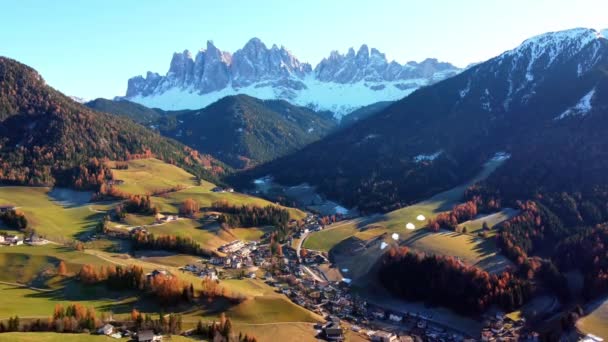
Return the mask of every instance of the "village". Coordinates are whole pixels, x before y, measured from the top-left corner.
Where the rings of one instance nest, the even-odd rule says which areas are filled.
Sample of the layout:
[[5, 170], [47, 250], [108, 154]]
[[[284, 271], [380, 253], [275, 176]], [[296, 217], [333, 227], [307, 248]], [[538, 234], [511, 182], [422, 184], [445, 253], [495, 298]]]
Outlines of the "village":
[[325, 228], [316, 215], [309, 214], [300, 228], [282, 245], [282, 256], [272, 255], [270, 245], [259, 241], [246, 242], [239, 240], [235, 240], [218, 248], [218, 255], [193, 264], [183, 265], [182, 271], [192, 273], [202, 278], [207, 278], [220, 283], [223, 279], [238, 278], [258, 278], [274, 288], [276, 292], [283, 294], [294, 303], [327, 318], [326, 324], [316, 326], [318, 337], [330, 341], [344, 341], [347, 329], [368, 340], [385, 342], [402, 341], [534, 341], [538, 340], [538, 335], [522, 331], [525, 321], [521, 320], [515, 322], [504, 316], [493, 317], [487, 321], [487, 326], [480, 335], [473, 338], [464, 333], [435, 323], [432, 316], [414, 312], [397, 312], [370, 304], [353, 293], [350, 288], [350, 279], [344, 278], [339, 281], [330, 281], [320, 267], [330, 265], [327, 254], [310, 250], [303, 257], [300, 252], [300, 243], [293, 247], [292, 240]]
[[[331, 266], [327, 253], [310, 250], [303, 252], [301, 247], [308, 234], [328, 228], [318, 216], [308, 212], [306, 217], [280, 245], [280, 253], [273, 252], [267, 235], [258, 241], [248, 241], [234, 240], [219, 247], [215, 255], [180, 267], [180, 271], [191, 273], [199, 277], [220, 283], [227, 279], [260, 279], [296, 304], [326, 318], [326, 323], [315, 325], [317, 337], [330, 341], [344, 341], [348, 330], [367, 340], [385, 342], [406, 341], [538, 341], [538, 334], [525, 331], [525, 319], [514, 321], [500, 314], [486, 318], [485, 326], [478, 337], [468, 336], [462, 332], [435, 322], [432, 315], [415, 312], [399, 312], [368, 303], [350, 290], [351, 278], [330, 279], [323, 270]], [[107, 324], [97, 332], [112, 337], [133, 337], [138, 341], [159, 341], [162, 337], [144, 331], [136, 333]], [[0, 237], [0, 246], [37, 245], [49, 243], [33, 234], [27, 237], [3, 233]], [[145, 226], [135, 226], [128, 229], [111, 229], [105, 231], [106, 235], [123, 238], [135, 234], [149, 234]], [[182, 219], [177, 215], [165, 215], [157, 213], [153, 225], [160, 225]], [[218, 221], [219, 215], [210, 212], [203, 219], [210, 221]], [[148, 274], [149, 277], [161, 274], [170, 274], [167, 270], [157, 269]], [[212, 191], [228, 192], [233, 189], [216, 188]], [[3, 206], [0, 210], [15, 210]], [[290, 222], [293, 228], [296, 222]], [[99, 236], [89, 237], [94, 240]]]

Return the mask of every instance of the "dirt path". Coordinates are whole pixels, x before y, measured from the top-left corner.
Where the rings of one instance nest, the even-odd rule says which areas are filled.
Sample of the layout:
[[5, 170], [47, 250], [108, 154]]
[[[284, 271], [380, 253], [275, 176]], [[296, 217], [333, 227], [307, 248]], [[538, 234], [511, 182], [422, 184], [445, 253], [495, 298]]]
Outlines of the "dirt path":
[[24, 284], [1, 281], [0, 280], [0, 284], [14, 286], [23, 288], [27, 288], [35, 291], [46, 292], [51, 292], [54, 290], [50, 289], [46, 289], [38, 288], [30, 286]]

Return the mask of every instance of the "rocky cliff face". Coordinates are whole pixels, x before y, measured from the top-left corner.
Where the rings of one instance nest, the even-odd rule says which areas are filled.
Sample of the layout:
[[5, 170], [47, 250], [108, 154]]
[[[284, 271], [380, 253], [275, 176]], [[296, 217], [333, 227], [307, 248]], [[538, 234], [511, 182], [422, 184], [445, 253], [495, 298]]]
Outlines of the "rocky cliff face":
[[410, 62], [402, 65], [394, 61], [389, 62], [383, 53], [374, 48], [370, 49], [364, 44], [356, 53], [352, 48], [344, 55], [334, 51], [313, 69], [310, 64], [301, 62], [285, 48], [274, 45], [269, 48], [258, 38], [254, 38], [233, 54], [219, 50], [211, 41], [207, 42], [207, 48], [199, 51], [195, 57], [187, 50], [173, 55], [169, 70], [165, 76], [150, 72], [144, 77], [138, 76], [129, 80], [126, 95], [127, 99], [149, 106], [169, 110], [201, 108], [225, 96], [241, 93], [264, 99], [284, 99], [296, 104], [320, 110], [332, 110], [339, 116], [359, 107], [380, 101], [400, 99], [419, 87], [456, 74], [461, 70], [448, 63], [443, 63], [433, 59], [427, 59], [420, 63]]

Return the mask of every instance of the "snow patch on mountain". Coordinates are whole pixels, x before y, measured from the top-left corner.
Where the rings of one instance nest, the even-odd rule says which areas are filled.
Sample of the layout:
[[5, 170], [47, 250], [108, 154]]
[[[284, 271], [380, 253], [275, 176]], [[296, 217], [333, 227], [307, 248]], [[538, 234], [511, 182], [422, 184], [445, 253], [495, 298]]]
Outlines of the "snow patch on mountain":
[[173, 55], [169, 70], [165, 76], [148, 71], [146, 77], [138, 76], [130, 79], [125, 98], [141, 104], [166, 110], [199, 109], [229, 95], [245, 94], [262, 99], [281, 99], [318, 110], [333, 111], [338, 118], [357, 108], [381, 101], [393, 101], [403, 98], [421, 86], [425, 86], [455, 75], [461, 70], [448, 63], [440, 62], [435, 59], [427, 59], [419, 63], [411, 62], [402, 65], [394, 61], [389, 62], [384, 54], [363, 44], [356, 54], [352, 47], [345, 55], [334, 51], [313, 69], [310, 64], [301, 62], [286, 49], [275, 45], [268, 49], [260, 39], [254, 38], [233, 54], [218, 49], [212, 42], [208, 40], [206, 49], [201, 49], [194, 58], [188, 50]]
[[428, 155], [421, 154], [414, 157], [413, 159], [415, 163], [419, 163], [425, 161], [432, 161], [434, 160], [442, 154], [444, 152], [441, 150], [431, 154], [426, 154]]
[[569, 116], [583, 116], [587, 114], [591, 111], [592, 107], [592, 103], [591, 102], [596, 90], [593, 88], [592, 90], [582, 97], [576, 105], [568, 109], [555, 118], [555, 120], [560, 120]]
[[317, 110], [325, 110], [333, 112], [336, 117], [340, 117], [360, 107], [380, 101], [396, 101], [408, 95], [421, 86], [429, 84], [428, 80], [420, 79], [410, 80], [410, 88], [402, 89], [402, 81], [383, 83], [385, 87], [381, 90], [373, 90], [374, 83], [362, 82], [351, 84], [341, 84], [316, 80], [312, 77], [308, 77], [303, 81], [305, 88], [297, 91], [288, 89], [278, 88], [262, 82], [239, 88], [228, 87], [215, 91], [203, 94], [192, 88], [182, 89], [174, 87], [148, 96], [137, 95], [129, 98], [129, 100], [151, 108], [160, 108], [165, 110], [198, 109], [205, 107], [227, 96], [244, 94], [264, 100], [279, 99], [284, 99], [296, 105], [305, 106]]
[[[535, 81], [537, 72], [541, 72], [551, 67], [556, 62], [558, 58], [562, 60], [573, 57], [589, 44], [597, 40], [599, 36], [598, 32], [592, 29], [580, 28], [556, 32], [551, 32], [539, 35], [526, 40], [518, 47], [504, 53], [498, 57], [498, 62], [501, 63], [506, 60], [510, 60], [512, 70], [519, 68], [525, 68], [525, 76], [520, 87], [512, 93], [516, 93], [525, 88], [527, 84]], [[584, 73], [583, 66], [581, 66], [579, 73]], [[592, 64], [591, 60], [588, 64]]]

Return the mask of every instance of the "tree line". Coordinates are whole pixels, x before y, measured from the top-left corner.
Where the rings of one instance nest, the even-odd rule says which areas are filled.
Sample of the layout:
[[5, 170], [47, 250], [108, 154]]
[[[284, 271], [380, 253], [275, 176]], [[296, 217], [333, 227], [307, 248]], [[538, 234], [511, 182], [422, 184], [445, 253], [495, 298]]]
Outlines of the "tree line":
[[198, 322], [193, 334], [208, 340], [210, 341], [225, 342], [233, 341], [240, 342], [257, 342], [256, 336], [244, 335], [240, 331], [238, 337], [234, 336], [232, 321], [222, 313], [219, 322], [213, 322], [209, 324], [204, 324], [200, 319]]
[[61, 333], [79, 333], [92, 331], [101, 325], [101, 321], [97, 316], [95, 309], [91, 307], [86, 307], [79, 303], [64, 305], [58, 304], [56, 305], [52, 314], [48, 319], [44, 320], [39, 319], [33, 320], [23, 323], [18, 316], [9, 318], [8, 323], [0, 322], [0, 332], [11, 332], [15, 331], [32, 332], [51, 331]]
[[477, 267], [465, 265], [456, 258], [449, 256], [427, 255], [411, 252], [406, 246], [389, 250], [383, 257], [379, 271], [379, 279], [383, 286], [399, 297], [411, 300], [420, 300], [449, 307], [459, 312], [467, 314], [477, 314], [483, 312], [493, 305], [497, 305], [504, 310], [511, 311], [523, 305], [531, 296], [534, 289], [531, 282], [519, 278], [507, 271], [497, 275], [489, 273]]
[[4, 224], [10, 228], [20, 230], [28, 228], [28, 221], [24, 213], [20, 211], [14, 210], [10, 210], [0, 214], [0, 219]]
[[162, 250], [178, 252], [180, 253], [193, 255], [209, 257], [214, 255], [214, 252], [201, 246], [197, 241], [189, 237], [176, 236], [172, 235], [161, 235], [157, 236], [150, 233], [150, 234], [140, 231], [131, 235], [132, 247], [135, 250]]
[[213, 203], [211, 207], [212, 210], [224, 213], [223, 215], [220, 215], [219, 222], [222, 224], [226, 224], [231, 227], [254, 227], [266, 225], [270, 225], [278, 227], [278, 228], [287, 226], [290, 218], [289, 213], [286, 209], [276, 206], [270, 205], [263, 207], [248, 205], [243, 205], [239, 206], [233, 205], [224, 200]]
[[96, 268], [86, 263], [81, 269], [79, 273], [79, 278], [83, 283], [88, 285], [103, 284], [109, 289], [116, 291], [127, 290], [145, 290], [156, 298], [162, 303], [166, 304], [192, 301], [194, 297], [194, 289], [192, 284], [187, 284], [175, 276], [168, 274], [145, 275], [143, 269], [137, 266], [129, 266], [125, 268], [121, 266], [112, 266]]

